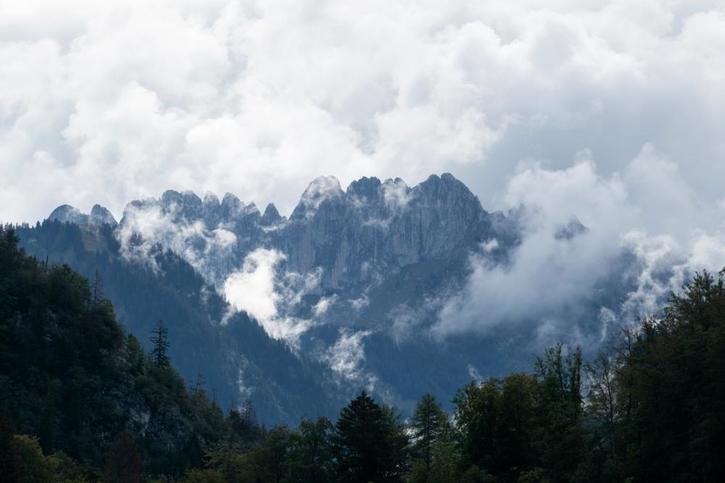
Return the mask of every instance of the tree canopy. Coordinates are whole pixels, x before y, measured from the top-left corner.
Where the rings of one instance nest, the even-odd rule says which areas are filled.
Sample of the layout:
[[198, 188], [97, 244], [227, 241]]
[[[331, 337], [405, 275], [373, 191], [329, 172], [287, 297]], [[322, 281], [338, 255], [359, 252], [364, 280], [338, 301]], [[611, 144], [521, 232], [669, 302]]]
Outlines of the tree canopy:
[[167, 352], [173, 341], [162, 324], [153, 332], [150, 354], [116, 322], [112, 304], [103, 298], [99, 281], [92, 284], [65, 265], [48, 265], [22, 253], [12, 230], [0, 229], [0, 473], [5, 481], [141, 481], [157, 478], [189, 482], [412, 482], [725, 481], [725, 284], [722, 274], [697, 273], [658, 315], [644, 320], [640, 327], [624, 328], [613, 346], [587, 362], [578, 348], [559, 345], [546, 349], [530, 371], [468, 383], [454, 397], [451, 415], [431, 394], [422, 396], [409, 421], [403, 421], [395, 409], [364, 391], [342, 408], [336, 421], [323, 418], [301, 421], [297, 428], [278, 426], [267, 429], [256, 422], [254, 406], [246, 402], [225, 414], [207, 395], [200, 378], [188, 387], [170, 363]]

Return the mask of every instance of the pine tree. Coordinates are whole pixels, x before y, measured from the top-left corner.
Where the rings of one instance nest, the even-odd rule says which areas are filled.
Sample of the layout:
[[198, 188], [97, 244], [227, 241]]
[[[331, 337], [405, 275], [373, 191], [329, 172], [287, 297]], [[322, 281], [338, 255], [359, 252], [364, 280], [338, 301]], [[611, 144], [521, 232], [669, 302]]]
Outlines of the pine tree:
[[451, 430], [447, 415], [437, 402], [434, 396], [426, 393], [416, 407], [411, 420], [411, 425], [413, 441], [413, 453], [416, 458], [420, 459], [424, 462], [426, 470], [426, 475], [430, 473], [433, 449], [435, 443], [444, 441], [449, 435]]
[[97, 270], [96, 268], [94, 276], [94, 280], [92, 290], [92, 301], [95, 306], [100, 303], [103, 298], [103, 293], [102, 284], [98, 268]]
[[403, 427], [391, 409], [379, 405], [363, 391], [360, 395], [342, 410], [335, 428], [335, 450], [337, 462], [338, 481], [349, 482], [390, 482], [401, 481], [406, 469], [406, 460], [408, 445], [408, 439]]
[[168, 340], [168, 330], [164, 325], [162, 321], [159, 321], [156, 328], [154, 329], [151, 341], [153, 345], [153, 348], [151, 353], [153, 362], [156, 367], [169, 367], [168, 349], [169, 345]]

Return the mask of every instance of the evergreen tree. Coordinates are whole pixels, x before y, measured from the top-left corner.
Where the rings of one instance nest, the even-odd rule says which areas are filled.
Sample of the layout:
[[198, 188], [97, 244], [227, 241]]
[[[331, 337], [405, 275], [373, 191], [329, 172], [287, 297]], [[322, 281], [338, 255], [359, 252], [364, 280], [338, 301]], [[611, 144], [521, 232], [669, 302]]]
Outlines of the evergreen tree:
[[513, 374], [502, 380], [490, 379], [480, 384], [472, 382], [459, 391], [454, 401], [456, 405], [456, 420], [461, 436], [462, 463], [465, 468], [474, 468], [471, 474], [481, 471], [506, 480], [516, 480], [523, 470], [534, 467], [538, 461], [538, 456], [533, 446], [534, 435], [538, 428], [535, 413], [540, 404], [539, 395], [539, 384], [535, 378], [526, 374]]
[[152, 348], [151, 354], [155, 367], [164, 368], [169, 366], [168, 349], [169, 345], [168, 338], [168, 330], [164, 325], [162, 321], [159, 321], [151, 336]]
[[334, 427], [327, 418], [321, 417], [317, 421], [303, 420], [300, 424], [298, 430], [291, 438], [291, 481], [299, 483], [313, 482], [322, 483], [332, 483], [335, 476], [333, 462], [334, 453], [332, 439]]
[[539, 381], [538, 408], [538, 430], [535, 436], [542, 466], [548, 470], [549, 477], [555, 480], [571, 480], [577, 467], [581, 460], [583, 443], [582, 415], [581, 374], [583, 364], [581, 350], [577, 349], [564, 356], [562, 344], [545, 350], [544, 356], [536, 361], [536, 375]]
[[406, 469], [406, 458], [409, 441], [403, 426], [390, 408], [379, 405], [363, 391], [360, 395], [341, 411], [340, 416], [336, 424], [334, 438], [338, 480], [344, 482], [360, 483], [375, 482], [394, 482], [401, 481]]
[[432, 460], [433, 450], [436, 443], [447, 441], [450, 437], [451, 429], [447, 414], [443, 410], [436, 400], [434, 396], [430, 394], [425, 394], [416, 407], [413, 413], [410, 424], [412, 432], [412, 456], [417, 459], [421, 460], [424, 464], [426, 474], [430, 474]]
[[103, 291], [102, 284], [99, 271], [96, 267], [94, 274], [94, 278], [92, 290], [92, 300], [94, 304], [99, 304], [103, 299]]

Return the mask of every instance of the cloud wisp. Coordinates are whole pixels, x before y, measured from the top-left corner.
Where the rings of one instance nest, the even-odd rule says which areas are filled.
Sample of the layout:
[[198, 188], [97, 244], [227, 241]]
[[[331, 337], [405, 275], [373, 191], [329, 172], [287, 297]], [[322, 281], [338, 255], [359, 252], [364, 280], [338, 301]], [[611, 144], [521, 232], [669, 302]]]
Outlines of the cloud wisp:
[[[300, 318], [293, 315], [293, 309], [299, 305], [303, 296], [316, 288], [319, 284], [319, 272], [304, 275], [280, 271], [279, 264], [285, 260], [285, 255], [276, 250], [259, 248], [249, 253], [245, 258], [242, 268], [233, 272], [226, 278], [222, 288], [222, 292], [233, 310], [246, 312], [257, 320], [270, 337], [285, 341], [292, 349], [299, 349], [299, 337], [315, 324], [313, 319]], [[320, 316], [327, 307], [320, 306]]]
[[[585, 151], [572, 166], [565, 169], [548, 169], [536, 163], [520, 165], [518, 173], [508, 181], [505, 200], [510, 208], [525, 207], [521, 220], [524, 229], [523, 242], [515, 250], [510, 264], [493, 266], [485, 255], [486, 245], [470, 259], [471, 273], [463, 290], [446, 301], [432, 330], [437, 335], [488, 331], [505, 325], [528, 324], [536, 328], [541, 338], [588, 337], [576, 324], [576, 314], [587, 304], [600, 304], [600, 330], [588, 336], [605, 337], [608, 325], [630, 323], [643, 316], [655, 314], [666, 296], [672, 291], [677, 291], [688, 275], [697, 270], [717, 271], [725, 265], [725, 205], [706, 203], [684, 182], [675, 164], [662, 157], [651, 145], [645, 145], [639, 154], [623, 170], [604, 177]], [[604, 281], [612, 277], [611, 283], [629, 287], [619, 300], [599, 301], [596, 294]]]

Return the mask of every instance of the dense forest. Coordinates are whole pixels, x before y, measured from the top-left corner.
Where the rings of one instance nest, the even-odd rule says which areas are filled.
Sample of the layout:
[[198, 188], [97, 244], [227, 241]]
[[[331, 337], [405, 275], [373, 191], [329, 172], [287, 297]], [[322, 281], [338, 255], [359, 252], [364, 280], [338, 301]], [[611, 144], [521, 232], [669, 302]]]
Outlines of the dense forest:
[[[174, 367], [186, 381], [196, 381], [199, 374], [203, 376], [205, 389], [225, 411], [242, 403], [249, 398], [256, 407], [256, 414], [260, 421], [290, 424], [295, 424], [303, 417], [334, 416], [347, 397], [329, 397], [335, 388], [323, 388], [319, 382], [325, 379], [325, 367], [308, 357], [304, 358], [294, 354], [284, 342], [271, 339], [259, 324], [243, 312], [231, 313], [225, 301], [189, 264], [170, 251], [157, 248], [145, 263], [125, 259], [112, 227], [106, 224], [92, 227], [46, 220], [33, 226], [21, 225], [12, 227], [19, 239], [19, 245], [29, 255], [52, 264], [66, 264], [93, 282], [102, 284], [103, 297], [112, 301], [116, 319], [128, 333], [135, 335], [145, 350], [150, 351], [151, 334], [159, 320], [164, 320], [171, 342], [167, 353]], [[243, 368], [243, 385], [255, 388], [248, 394], [240, 394], [240, 368]]]
[[453, 396], [453, 414], [447, 414], [434, 396], [423, 396], [410, 419], [404, 422], [396, 410], [362, 392], [341, 410], [337, 419], [302, 420], [296, 428], [260, 426], [249, 403], [225, 414], [206, 392], [203, 380], [184, 381], [169, 362], [168, 349], [173, 344], [163, 323], [157, 324], [149, 352], [119, 325], [98, 281], [91, 283], [68, 267], [51, 265], [28, 256], [17, 246], [17, 237], [11, 229], [0, 230], [0, 473], [4, 481], [43, 481], [323, 482], [399, 482], [725, 481], [725, 286], [722, 275], [696, 274], [657, 316], [643, 321], [637, 330], [623, 329], [617, 343], [591, 361], [584, 361], [579, 349], [556, 345], [543, 353], [530, 372], [469, 383]]

